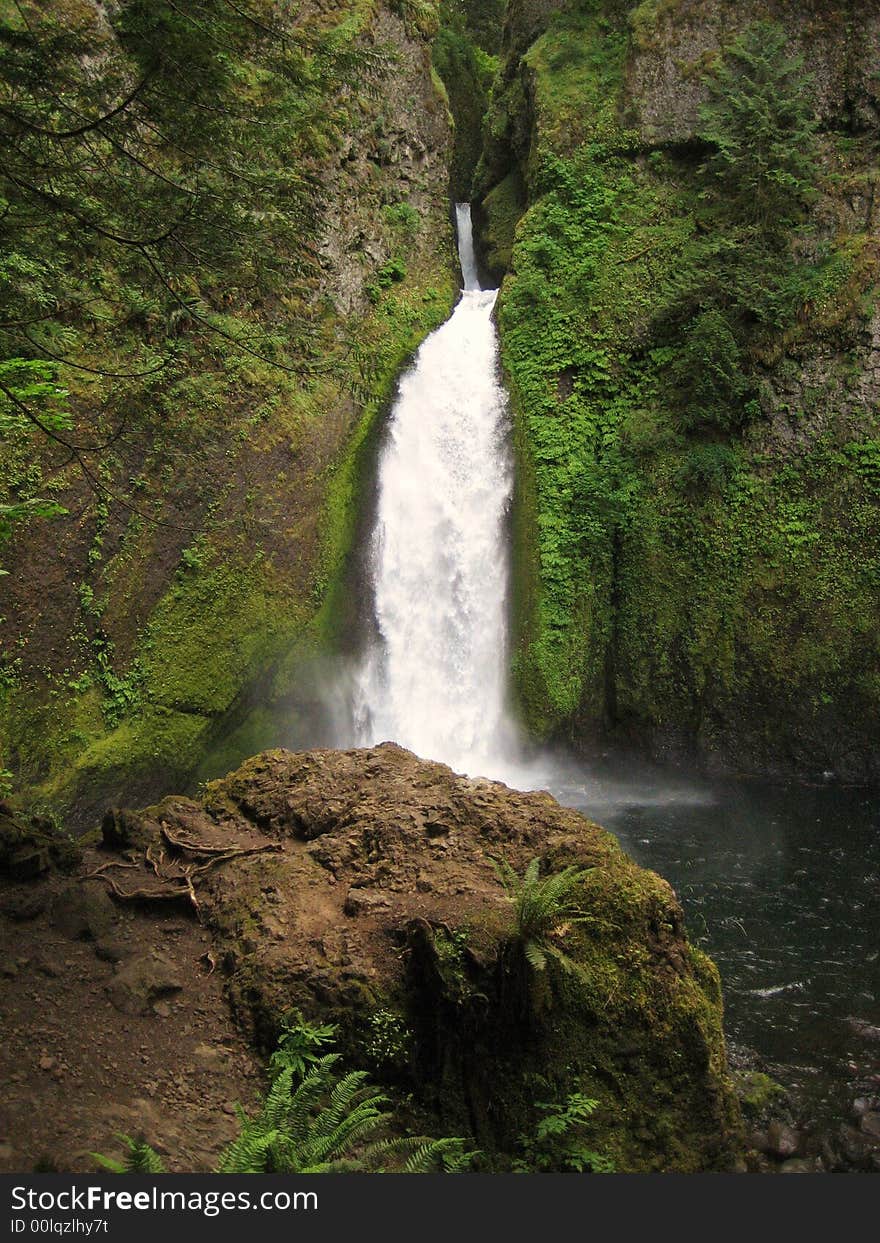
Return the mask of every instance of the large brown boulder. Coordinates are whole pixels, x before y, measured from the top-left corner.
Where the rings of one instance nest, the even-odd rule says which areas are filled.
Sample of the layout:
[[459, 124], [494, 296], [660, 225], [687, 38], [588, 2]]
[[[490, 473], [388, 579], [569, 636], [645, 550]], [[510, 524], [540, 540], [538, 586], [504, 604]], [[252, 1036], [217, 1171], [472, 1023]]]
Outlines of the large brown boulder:
[[[116, 873], [118, 889], [178, 889], [210, 927], [236, 1016], [255, 1041], [270, 1048], [282, 1013], [291, 1008], [338, 1023], [345, 1057], [414, 1099], [440, 1133], [471, 1134], [502, 1168], [523, 1135], [533, 1134], [540, 1102], [564, 1100], [575, 1090], [599, 1100], [590, 1145], [611, 1157], [619, 1170], [701, 1170], [727, 1167], [738, 1144], [739, 1115], [727, 1077], [718, 974], [711, 961], [687, 942], [679, 903], [667, 882], [633, 863], [609, 834], [543, 792], [520, 794], [498, 783], [462, 778], [441, 764], [424, 762], [392, 743], [367, 751], [266, 752], [205, 789], [201, 802], [172, 797], [138, 815], [133, 837], [147, 842], [142, 876], [128, 868]], [[514, 928], [513, 906], [491, 859], [506, 859], [520, 873], [538, 856], [545, 873], [572, 864], [588, 870], [576, 896], [581, 918], [552, 930], [552, 944], [567, 961], [567, 969], [552, 957], [543, 972], [528, 966]]]

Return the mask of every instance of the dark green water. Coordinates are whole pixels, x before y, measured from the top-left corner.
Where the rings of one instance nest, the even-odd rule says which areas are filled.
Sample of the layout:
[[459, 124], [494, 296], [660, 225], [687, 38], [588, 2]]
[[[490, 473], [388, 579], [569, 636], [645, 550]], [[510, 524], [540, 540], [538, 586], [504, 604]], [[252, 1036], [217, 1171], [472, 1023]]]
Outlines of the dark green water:
[[684, 909], [690, 938], [710, 952], [722, 973], [727, 1039], [757, 1052], [772, 1075], [797, 1092], [804, 1124], [824, 1128], [848, 1116], [853, 1099], [867, 1090], [880, 1095], [880, 1032], [869, 1033], [865, 1027], [880, 1028], [880, 796], [837, 788], [775, 787], [742, 782], [702, 783], [640, 765], [587, 768], [561, 762], [546, 783], [560, 801], [577, 808], [613, 832], [636, 861], [661, 873], [673, 886]]

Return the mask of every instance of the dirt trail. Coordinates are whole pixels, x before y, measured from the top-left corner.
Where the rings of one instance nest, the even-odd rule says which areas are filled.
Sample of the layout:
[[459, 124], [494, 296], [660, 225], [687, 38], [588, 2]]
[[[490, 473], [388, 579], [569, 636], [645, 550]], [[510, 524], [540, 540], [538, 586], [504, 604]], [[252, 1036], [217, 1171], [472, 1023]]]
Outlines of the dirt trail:
[[25, 1172], [36, 1168], [87, 1171], [97, 1168], [90, 1152], [120, 1153], [117, 1133], [144, 1134], [164, 1156], [171, 1170], [208, 1170], [221, 1147], [236, 1133], [232, 1102], [250, 1103], [260, 1088], [259, 1066], [231, 1020], [220, 977], [205, 956], [211, 945], [211, 935], [186, 914], [117, 908], [94, 880], [85, 884], [58, 876], [46, 881], [0, 886], [0, 1171]]

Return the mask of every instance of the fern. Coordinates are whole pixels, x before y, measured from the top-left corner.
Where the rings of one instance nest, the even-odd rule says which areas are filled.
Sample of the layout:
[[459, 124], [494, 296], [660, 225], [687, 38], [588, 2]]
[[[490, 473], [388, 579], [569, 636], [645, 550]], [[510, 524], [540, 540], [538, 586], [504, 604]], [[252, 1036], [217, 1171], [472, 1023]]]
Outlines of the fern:
[[122, 1134], [118, 1136], [128, 1150], [122, 1160], [114, 1159], [98, 1153], [91, 1153], [92, 1156], [101, 1167], [113, 1173], [126, 1174], [160, 1174], [166, 1172], [164, 1164], [157, 1152], [144, 1140], [135, 1138]]
[[562, 938], [570, 925], [583, 922], [586, 917], [579, 913], [576, 895], [590, 869], [568, 866], [541, 879], [541, 859], [533, 858], [521, 877], [505, 859], [491, 860], [514, 908], [514, 933], [528, 964], [538, 973], [546, 970], [548, 958], [552, 958], [565, 970], [574, 972], [577, 968], [571, 959], [551, 941], [552, 937]]
[[314, 1173], [325, 1172], [333, 1164], [347, 1159], [353, 1147], [385, 1123], [389, 1116], [380, 1109], [386, 1098], [366, 1085], [366, 1072], [350, 1072], [337, 1081], [333, 1071], [339, 1055], [329, 1054], [315, 1062], [300, 1083], [295, 1086], [295, 1071], [289, 1066], [277, 1075], [258, 1113], [242, 1122], [240, 1136], [226, 1149], [220, 1160], [219, 1173]]
[[524, 1159], [517, 1164], [521, 1170], [544, 1172], [611, 1173], [616, 1171], [613, 1161], [606, 1155], [588, 1147], [584, 1141], [589, 1121], [598, 1106], [599, 1102], [579, 1092], [574, 1092], [562, 1103], [548, 1102], [538, 1103], [537, 1107], [546, 1114], [538, 1123], [533, 1135], [519, 1137]]
[[239, 1137], [225, 1149], [216, 1172], [224, 1174], [253, 1174], [270, 1172], [272, 1150], [279, 1137], [278, 1131], [264, 1130], [249, 1126], [243, 1130]]
[[[466, 1150], [463, 1138], [394, 1137], [372, 1138], [392, 1121], [384, 1108], [388, 1099], [369, 1083], [366, 1071], [351, 1071], [339, 1077], [335, 1069], [340, 1056], [331, 1052], [310, 1062], [301, 1078], [292, 1065], [274, 1065], [275, 1076], [257, 1111], [250, 1116], [238, 1106], [239, 1136], [222, 1152], [216, 1172], [226, 1174], [364, 1172], [389, 1172], [402, 1169], [406, 1173], [436, 1172], [457, 1173], [469, 1167], [477, 1154]], [[129, 1150], [123, 1161], [93, 1153], [100, 1166], [115, 1173], [164, 1173], [164, 1165], [148, 1144], [121, 1136]]]
[[458, 1138], [445, 1138], [437, 1140], [427, 1140], [412, 1151], [404, 1166], [404, 1173], [428, 1173], [432, 1172], [455, 1173], [464, 1172], [479, 1154], [475, 1151], [466, 1152], [464, 1141]]

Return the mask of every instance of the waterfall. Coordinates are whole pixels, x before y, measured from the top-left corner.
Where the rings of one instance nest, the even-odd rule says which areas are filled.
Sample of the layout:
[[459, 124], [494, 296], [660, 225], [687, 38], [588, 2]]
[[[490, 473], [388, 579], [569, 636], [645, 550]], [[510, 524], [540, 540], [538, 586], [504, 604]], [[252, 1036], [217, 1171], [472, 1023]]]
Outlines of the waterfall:
[[369, 552], [374, 604], [374, 632], [356, 677], [355, 710], [357, 742], [365, 746], [392, 739], [426, 758], [440, 760], [468, 774], [496, 776], [503, 772], [513, 733], [506, 714], [508, 547], [505, 522], [512, 492], [512, 469], [505, 393], [499, 380], [498, 345], [492, 314], [498, 290], [481, 290], [477, 276], [469, 204], [456, 208], [463, 293], [451, 317], [424, 342], [400, 384], [379, 464], [377, 514]]

